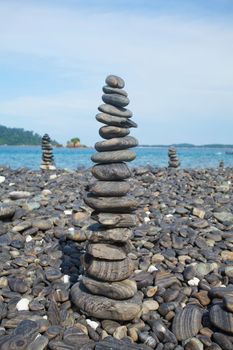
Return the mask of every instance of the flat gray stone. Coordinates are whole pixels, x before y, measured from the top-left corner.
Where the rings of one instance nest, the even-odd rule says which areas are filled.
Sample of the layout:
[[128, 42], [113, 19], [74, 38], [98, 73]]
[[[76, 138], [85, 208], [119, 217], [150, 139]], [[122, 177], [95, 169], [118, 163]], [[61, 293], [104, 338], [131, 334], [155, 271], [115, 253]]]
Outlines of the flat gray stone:
[[137, 218], [136, 215], [132, 214], [127, 214], [117, 213], [119, 214], [111, 213], [93, 213], [92, 216], [94, 218], [102, 225], [103, 225], [109, 228], [125, 228], [132, 227], [136, 226], [137, 222]]
[[102, 104], [102, 105], [98, 107], [98, 110], [104, 113], [106, 113], [115, 116], [127, 118], [131, 118], [133, 114], [132, 113], [131, 111], [125, 108], [116, 107], [109, 104]]
[[99, 134], [102, 138], [106, 139], [110, 139], [115, 138], [127, 136], [130, 132], [131, 131], [127, 128], [123, 128], [112, 126], [104, 126], [99, 129]]
[[131, 136], [124, 136], [126, 137], [114, 138], [105, 141], [97, 142], [95, 145], [95, 149], [100, 152], [107, 151], [121, 150], [130, 148], [138, 146], [138, 142], [137, 139]]
[[100, 122], [104, 124], [106, 124], [110, 126], [115, 126], [125, 128], [137, 127], [137, 125], [135, 122], [128, 118], [113, 116], [109, 114], [103, 113], [99, 113], [96, 115], [96, 119]]
[[15, 211], [16, 210], [14, 206], [6, 204], [0, 204], [0, 220], [2, 220], [10, 218], [14, 215]]
[[108, 197], [115, 196], [123, 196], [128, 193], [130, 189], [130, 185], [128, 182], [124, 181], [98, 181], [93, 184], [89, 186], [89, 192], [97, 196], [104, 196]]
[[116, 94], [104, 94], [102, 97], [102, 99], [104, 103], [112, 105], [116, 107], [126, 107], [129, 103], [130, 102], [128, 98], [128, 97], [122, 95]]
[[120, 77], [115, 75], [108, 75], [105, 80], [105, 83], [109, 86], [115, 88], [124, 88], [125, 84], [124, 80]]
[[91, 170], [93, 176], [98, 179], [101, 180], [111, 181], [122, 180], [129, 178], [131, 176], [131, 172], [127, 165], [128, 164], [126, 164], [122, 162], [118, 162], [120, 163], [115, 163], [101, 164], [95, 165]]
[[87, 277], [82, 278], [82, 282], [88, 290], [90, 292], [95, 295], [100, 295], [105, 296], [112, 299], [122, 300], [127, 299], [132, 297], [136, 294], [137, 290], [137, 285], [135, 281], [127, 279], [119, 282], [105, 282], [94, 279]]
[[113, 242], [122, 243], [126, 242], [131, 239], [133, 235], [133, 231], [127, 228], [123, 228], [109, 229], [103, 228], [102, 230], [100, 229], [93, 231], [92, 232], [91, 236], [89, 237], [89, 241], [94, 242]]
[[87, 253], [91, 255], [96, 258], [110, 260], [122, 260], [126, 258], [126, 253], [123, 249], [123, 248], [117, 245], [115, 245], [107, 243], [89, 243], [86, 249]]
[[137, 201], [135, 198], [127, 197], [96, 197], [90, 194], [86, 194], [88, 195], [84, 195], [84, 200], [87, 205], [99, 212], [118, 213], [129, 213], [137, 208]]
[[212, 325], [213, 325], [224, 332], [228, 332], [231, 334], [233, 334], [233, 313], [226, 310], [221, 306], [223, 305], [213, 305], [210, 310], [209, 315], [210, 321]]
[[108, 298], [101, 296], [97, 296], [89, 293], [87, 289], [82, 285], [76, 283], [71, 289], [71, 298], [74, 304], [81, 310], [85, 313], [98, 319], [107, 319], [123, 321], [128, 321], [133, 319], [137, 317], [140, 312], [142, 299], [141, 293], [137, 293], [134, 297], [125, 301], [121, 301]]
[[128, 94], [125, 90], [118, 88], [114, 88], [107, 85], [105, 86], [103, 86], [103, 92], [107, 94], [119, 94], [127, 97], [128, 95]]
[[124, 162], [133, 161], [136, 157], [136, 153], [130, 150], [120, 150], [118, 151], [114, 151], [95, 153], [97, 154], [92, 155], [91, 160], [96, 163], [111, 163], [116, 162], [116, 163], [120, 162]]

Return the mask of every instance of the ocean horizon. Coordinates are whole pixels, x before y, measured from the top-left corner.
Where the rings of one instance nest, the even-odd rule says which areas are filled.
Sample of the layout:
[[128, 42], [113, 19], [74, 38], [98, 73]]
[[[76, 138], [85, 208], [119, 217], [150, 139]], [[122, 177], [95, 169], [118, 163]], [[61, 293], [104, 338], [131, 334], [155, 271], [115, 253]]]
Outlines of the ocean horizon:
[[[233, 154], [227, 154], [230, 148], [215, 147], [177, 147], [177, 154], [181, 162], [181, 168], [215, 168], [219, 166], [219, 162], [223, 160], [226, 167], [233, 167]], [[0, 146], [0, 166], [6, 166], [15, 169], [25, 167], [35, 170], [40, 168], [42, 152], [40, 146]], [[69, 148], [54, 148], [54, 156], [56, 167], [59, 168], [76, 169], [81, 167], [88, 168], [92, 166], [91, 155], [95, 153], [95, 148], [89, 148], [77, 149]], [[168, 147], [153, 147], [138, 147], [134, 148], [137, 155], [136, 159], [132, 162], [128, 164], [132, 167], [144, 166], [161, 167], [168, 167]]]

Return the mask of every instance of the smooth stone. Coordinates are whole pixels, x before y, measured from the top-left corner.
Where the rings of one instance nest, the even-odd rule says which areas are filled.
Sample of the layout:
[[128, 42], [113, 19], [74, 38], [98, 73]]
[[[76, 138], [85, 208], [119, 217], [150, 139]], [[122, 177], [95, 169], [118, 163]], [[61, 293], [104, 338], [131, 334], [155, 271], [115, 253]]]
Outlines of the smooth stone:
[[127, 335], [127, 327], [125, 326], [120, 326], [114, 331], [113, 336], [114, 338], [118, 339], [122, 339], [126, 337]]
[[231, 251], [225, 250], [221, 252], [221, 257], [223, 261], [233, 261], [233, 251]]
[[177, 313], [174, 318], [172, 324], [172, 331], [175, 335], [178, 340], [185, 340], [197, 335], [202, 326], [201, 321], [202, 323], [202, 311], [199, 306], [192, 305], [188, 305], [182, 310]]
[[215, 342], [224, 350], [232, 350], [233, 346], [233, 345], [230, 339], [225, 335], [221, 333], [215, 332], [213, 334], [213, 338], [214, 342]]
[[27, 349], [28, 341], [23, 336], [19, 335], [9, 335], [1, 337], [0, 342], [0, 349], [3, 350], [25, 350]]
[[5, 204], [0, 204], [0, 220], [4, 220], [12, 217], [15, 213], [16, 208], [14, 206]]
[[97, 218], [95, 219], [101, 224], [110, 228], [112, 227], [115, 228], [122, 228], [135, 227], [137, 223], [137, 219], [136, 215], [132, 214], [119, 214], [121, 213], [116, 214], [112, 213], [93, 213], [93, 218]]
[[185, 345], [184, 349], [187, 350], [203, 350], [204, 348], [204, 346], [202, 342], [197, 338], [191, 338]]
[[[136, 344], [129, 341], [121, 340], [116, 339], [109, 336], [110, 337], [106, 337], [103, 341], [97, 343], [95, 347], [95, 350], [151, 350], [152, 348], [144, 344]], [[162, 350], [160, 349], [157, 346], [156, 350]]]
[[125, 137], [117, 138], [113, 138], [109, 140], [105, 141], [98, 142], [95, 144], [95, 148], [98, 152], [109, 151], [120, 150], [127, 149], [129, 148], [138, 146], [138, 140], [131, 136], [127, 136]]
[[34, 221], [33, 219], [32, 226], [39, 229], [40, 230], [45, 231], [51, 229], [53, 227], [53, 223], [52, 219], [35, 219]]
[[90, 194], [86, 194], [88, 195], [84, 195], [84, 202], [90, 207], [94, 209], [99, 212], [116, 213], [129, 213], [136, 209], [137, 207], [137, 201], [135, 198], [127, 197], [96, 197]]
[[98, 113], [96, 116], [96, 120], [104, 124], [106, 124], [109, 126], [114, 126], [124, 128], [130, 128], [132, 127], [137, 128], [137, 124], [133, 121], [130, 119], [125, 118], [121, 117], [113, 116], [108, 114], [102, 113]]
[[96, 163], [111, 163], [116, 162], [116, 163], [120, 162], [124, 162], [124, 161], [128, 162], [129, 161], [133, 161], [136, 157], [136, 153], [132, 151], [128, 150], [122, 150], [118, 151], [114, 151], [104, 152], [97, 153], [91, 156], [91, 160]]
[[225, 211], [221, 211], [223, 212], [214, 212], [213, 214], [216, 219], [220, 222], [222, 223], [227, 222], [233, 223], [233, 214], [229, 212]]
[[132, 297], [136, 294], [137, 290], [137, 286], [135, 281], [127, 279], [119, 282], [114, 282], [110, 283], [96, 280], [91, 278], [85, 277], [82, 280], [82, 282], [89, 291], [91, 293], [95, 295], [100, 295], [105, 296], [112, 299], [122, 300], [131, 298]]
[[122, 196], [126, 195], [129, 191], [130, 189], [130, 185], [128, 182], [124, 181], [98, 181], [93, 184], [89, 186], [89, 192], [93, 194], [94, 195], [103, 197], [105, 196], [107, 197]]
[[8, 280], [8, 284], [11, 290], [15, 292], [22, 293], [22, 294], [26, 292], [27, 291], [29, 287], [27, 283], [24, 280], [12, 277], [9, 277]]
[[120, 325], [118, 322], [111, 320], [103, 320], [101, 323], [102, 327], [108, 334], [113, 335], [113, 334], [115, 331]]
[[98, 107], [98, 109], [99, 111], [104, 113], [119, 117], [129, 118], [133, 117], [131, 116], [133, 115], [131, 111], [125, 108], [117, 107], [113, 106], [109, 104], [103, 104]]
[[233, 313], [233, 295], [225, 295], [223, 298], [223, 304], [228, 311]]
[[106, 243], [97, 243], [91, 244], [90, 242], [87, 246], [86, 250], [88, 254], [89, 254], [96, 258], [110, 260], [122, 260], [126, 258], [126, 254], [124, 250], [120, 247], [119, 246]]
[[117, 88], [121, 89], [124, 88], [125, 84], [124, 80], [120, 77], [115, 75], [108, 75], [105, 80], [105, 83], [109, 86], [113, 88]]
[[0, 184], [5, 182], [6, 178], [4, 176], [0, 176]]
[[114, 138], [122, 137], [127, 136], [130, 132], [129, 128], [124, 128], [113, 126], [104, 126], [99, 129], [99, 135], [103, 138], [108, 140]]
[[85, 313], [98, 319], [105, 319], [123, 321], [128, 321], [133, 319], [139, 315], [141, 308], [142, 294], [138, 293], [132, 298], [125, 301], [114, 300], [106, 297], [93, 295], [89, 293], [85, 287], [81, 283], [76, 283], [71, 289], [71, 299], [74, 304], [81, 310]]
[[13, 200], [24, 199], [29, 197], [33, 194], [27, 191], [13, 191], [9, 193], [9, 198], [11, 198]]
[[210, 321], [212, 325], [213, 325], [224, 332], [228, 332], [232, 334], [233, 334], [233, 313], [230, 312], [226, 310], [224, 310], [222, 306], [216, 304], [211, 307], [209, 314]]
[[103, 86], [103, 89], [102, 87], [104, 93], [107, 94], [119, 94], [127, 97], [128, 95], [128, 93], [126, 91], [119, 88], [109, 87], [111, 86], [105, 85], [107, 86]]
[[100, 260], [90, 257], [92, 258], [87, 259], [85, 255], [86, 260], [85, 261], [85, 268], [86, 272], [89, 276], [93, 277], [102, 281], [112, 282], [121, 281], [125, 279], [126, 279], [132, 275], [134, 269], [134, 265], [131, 259], [128, 258], [128, 257], [123, 260], [114, 261], [106, 260]]
[[116, 94], [112, 93], [114, 94], [106, 94], [102, 95], [102, 99], [104, 103], [112, 105], [116, 107], [126, 107], [129, 103], [130, 102], [128, 98], [122, 95]]
[[39, 334], [37, 338], [31, 343], [27, 346], [27, 350], [42, 350], [47, 349], [47, 346], [49, 342], [49, 339], [46, 337], [40, 334]]
[[115, 229], [111, 229], [107, 230], [108, 229], [93, 231], [90, 237], [89, 238], [90, 241], [95, 242], [107, 241], [112, 242], [119, 242], [121, 243], [126, 242], [132, 238], [133, 234], [132, 230], [125, 228], [119, 228]]
[[111, 181], [121, 180], [129, 178], [131, 176], [131, 172], [126, 163], [110, 163], [108, 164], [99, 164], [92, 167], [91, 171], [93, 176], [100, 180]]

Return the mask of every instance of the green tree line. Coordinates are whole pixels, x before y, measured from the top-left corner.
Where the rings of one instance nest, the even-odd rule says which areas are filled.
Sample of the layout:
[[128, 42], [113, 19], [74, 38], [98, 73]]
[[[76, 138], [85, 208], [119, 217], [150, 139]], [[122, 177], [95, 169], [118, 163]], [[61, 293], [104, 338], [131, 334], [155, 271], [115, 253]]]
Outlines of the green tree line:
[[[1, 125], [0, 126], [0, 145], [41, 145], [41, 141], [42, 137], [38, 134], [33, 132], [34, 131], [27, 131], [22, 128], [9, 128], [5, 126]], [[51, 142], [55, 145], [58, 143], [55, 141]]]

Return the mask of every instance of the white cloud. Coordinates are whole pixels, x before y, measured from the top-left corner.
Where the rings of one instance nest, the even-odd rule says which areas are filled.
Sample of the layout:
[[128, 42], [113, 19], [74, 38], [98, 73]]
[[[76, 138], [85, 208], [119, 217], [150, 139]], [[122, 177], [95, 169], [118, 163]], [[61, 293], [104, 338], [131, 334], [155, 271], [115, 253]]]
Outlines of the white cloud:
[[[77, 88], [73, 91], [62, 91], [56, 95], [52, 92], [48, 95], [30, 96], [30, 90], [26, 97], [19, 93], [19, 97], [0, 102], [1, 114], [6, 116], [2, 122], [9, 116], [14, 124], [17, 119], [26, 127], [30, 125], [38, 130], [52, 127], [56, 123], [56, 135], [66, 138], [73, 133], [73, 126], [78, 126], [89, 144], [96, 139], [96, 130], [90, 131], [90, 127], [101, 96], [101, 85], [106, 75], [110, 72], [117, 73], [125, 78], [131, 101], [130, 107], [134, 112], [140, 129], [136, 132], [144, 142], [157, 143], [182, 142], [187, 134], [190, 142], [213, 142], [218, 141], [218, 136], [224, 129], [217, 128], [212, 134], [206, 135], [205, 128], [210, 123], [229, 125], [232, 113], [233, 72], [232, 68], [233, 54], [233, 25], [228, 22], [224, 23], [220, 21], [206, 18], [199, 20], [186, 16], [160, 16], [155, 14], [120, 12], [96, 13], [77, 8], [72, 9], [46, 6], [22, 1], [0, 2], [0, 54], [17, 55], [25, 54], [25, 59], [31, 56], [42, 57], [50, 60], [57, 69], [57, 74], [64, 77], [77, 77]], [[199, 133], [191, 134], [197, 124], [203, 126]], [[160, 133], [154, 140], [158, 126]]]

